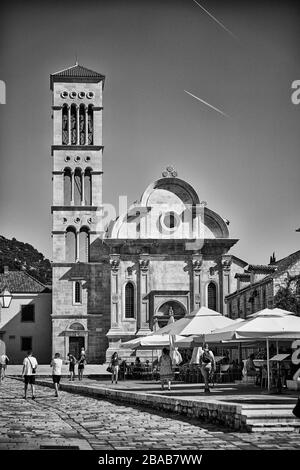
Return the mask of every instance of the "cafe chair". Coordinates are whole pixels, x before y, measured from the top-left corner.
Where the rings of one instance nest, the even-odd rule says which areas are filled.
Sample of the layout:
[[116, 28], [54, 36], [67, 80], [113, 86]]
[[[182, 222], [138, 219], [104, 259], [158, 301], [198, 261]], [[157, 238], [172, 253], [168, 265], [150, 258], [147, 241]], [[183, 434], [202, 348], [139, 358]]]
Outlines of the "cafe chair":
[[226, 377], [228, 381], [229, 379], [229, 369], [230, 365], [228, 364], [221, 364], [220, 367], [220, 369], [217, 374], [217, 381], [220, 382], [226, 381], [225, 379]]

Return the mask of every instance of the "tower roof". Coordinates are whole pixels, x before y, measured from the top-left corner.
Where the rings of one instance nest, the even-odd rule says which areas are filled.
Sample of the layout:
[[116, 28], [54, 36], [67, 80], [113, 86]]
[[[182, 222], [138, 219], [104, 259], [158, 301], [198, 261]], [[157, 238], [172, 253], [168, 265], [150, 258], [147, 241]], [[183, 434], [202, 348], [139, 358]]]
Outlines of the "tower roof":
[[105, 76], [99, 73], [87, 68], [80, 65], [76, 61], [75, 65], [54, 73], [50, 75], [50, 86], [53, 90], [53, 82], [57, 81], [70, 82], [97, 82], [105, 80]]

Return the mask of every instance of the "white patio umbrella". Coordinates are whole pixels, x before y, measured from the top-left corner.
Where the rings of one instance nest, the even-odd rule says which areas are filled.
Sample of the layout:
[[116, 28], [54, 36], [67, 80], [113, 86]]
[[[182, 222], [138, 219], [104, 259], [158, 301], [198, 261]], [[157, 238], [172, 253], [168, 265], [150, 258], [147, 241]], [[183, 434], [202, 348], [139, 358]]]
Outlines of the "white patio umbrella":
[[209, 333], [217, 328], [221, 328], [230, 325], [235, 324], [234, 320], [224, 316], [217, 312], [206, 307], [202, 307], [199, 309], [194, 311], [173, 323], [168, 324], [164, 327], [156, 331], [154, 335], [178, 335], [182, 336], [201, 335]]
[[[169, 335], [158, 335], [148, 335], [143, 337], [139, 337], [121, 344], [120, 348], [133, 349], [141, 349], [150, 350], [161, 349], [165, 347], [170, 347], [171, 343]], [[184, 337], [176, 334], [174, 339], [176, 344], [184, 339]]]
[[263, 339], [266, 341], [267, 357], [268, 383], [268, 389], [270, 389], [269, 341], [290, 338], [297, 338], [300, 334], [300, 317], [296, 316], [291, 312], [277, 308], [272, 309], [264, 309], [249, 316], [247, 319], [236, 322], [233, 325], [218, 329], [211, 333], [205, 335], [205, 341], [210, 342], [234, 342], [259, 341]]
[[170, 340], [170, 355], [172, 362], [173, 365], [178, 365], [182, 362], [182, 358], [180, 353], [179, 353], [177, 344], [176, 343], [176, 337], [178, 341], [179, 340], [184, 338], [185, 337], [179, 337], [175, 335], [171, 335], [169, 336]]
[[[161, 350], [165, 347], [171, 348], [173, 352], [175, 346], [177, 346], [177, 342], [183, 341], [184, 337], [182, 336], [176, 335], [172, 337], [168, 335], [163, 336], [161, 335], [148, 335], [143, 337], [139, 337], [121, 344], [121, 348], [125, 349], [142, 350], [152, 350], [152, 364], [153, 362], [153, 351]], [[157, 352], [157, 358], [159, 355]]]
[[158, 331], [159, 327], [158, 319], [156, 317], [154, 318], [153, 327], [153, 332], [154, 332]]
[[193, 348], [192, 358], [191, 356], [190, 364], [199, 364], [200, 360], [200, 355], [201, 357], [202, 353], [203, 350], [201, 346], [197, 346]]

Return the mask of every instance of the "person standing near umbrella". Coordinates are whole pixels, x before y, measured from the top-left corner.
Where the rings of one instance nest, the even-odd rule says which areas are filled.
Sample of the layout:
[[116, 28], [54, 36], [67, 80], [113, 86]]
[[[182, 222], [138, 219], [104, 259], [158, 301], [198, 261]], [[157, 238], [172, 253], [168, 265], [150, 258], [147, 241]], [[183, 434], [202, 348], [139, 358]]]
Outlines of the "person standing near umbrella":
[[210, 349], [209, 348], [207, 343], [205, 343], [203, 347], [203, 351], [200, 358], [201, 369], [201, 373], [204, 379], [205, 385], [204, 391], [205, 393], [209, 393], [210, 392], [209, 385], [209, 378], [210, 374], [214, 372], [215, 368], [215, 362], [214, 355]]
[[169, 354], [169, 352], [167, 348], [163, 348], [162, 353], [162, 355], [159, 360], [160, 372], [161, 389], [164, 390], [164, 383], [167, 382], [168, 384], [168, 390], [171, 390], [171, 380], [173, 379], [172, 360]]
[[86, 358], [85, 354], [82, 353], [82, 350], [81, 353], [80, 357], [78, 361], [78, 378], [80, 382], [83, 378], [83, 373], [86, 363]]
[[115, 381], [116, 385], [118, 382], [118, 377], [119, 371], [120, 359], [117, 352], [114, 352], [111, 358], [110, 367], [111, 365], [111, 375], [112, 373], [111, 379], [111, 383], [113, 383], [115, 379]]

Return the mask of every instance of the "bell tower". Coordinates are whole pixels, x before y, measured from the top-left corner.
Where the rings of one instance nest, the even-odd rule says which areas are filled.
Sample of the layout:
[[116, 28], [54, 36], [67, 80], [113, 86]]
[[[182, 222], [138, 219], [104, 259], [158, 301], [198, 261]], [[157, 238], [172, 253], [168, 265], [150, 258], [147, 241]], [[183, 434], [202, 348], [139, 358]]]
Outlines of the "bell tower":
[[[92, 263], [97, 261], [97, 250], [93, 247], [102, 234], [100, 226], [102, 210], [102, 158], [103, 154], [102, 131], [102, 115], [103, 111], [102, 100], [105, 77], [99, 73], [86, 68], [77, 63], [73, 66], [50, 75], [50, 86], [52, 94], [53, 142], [51, 153], [53, 163], [52, 170], [53, 192], [52, 219], [53, 261], [53, 304], [52, 309], [53, 343], [53, 352], [59, 352], [64, 359], [69, 351], [77, 355], [80, 348], [91, 349], [91, 342], [88, 320], [90, 313], [94, 314], [94, 322], [97, 317], [97, 312], [93, 310], [93, 305], [89, 300], [87, 287]], [[97, 356], [96, 351], [90, 350], [90, 359]]]

